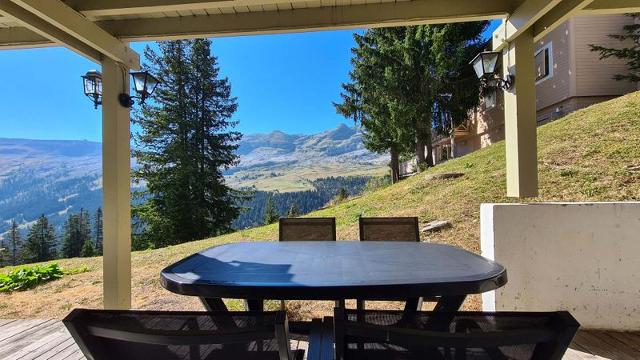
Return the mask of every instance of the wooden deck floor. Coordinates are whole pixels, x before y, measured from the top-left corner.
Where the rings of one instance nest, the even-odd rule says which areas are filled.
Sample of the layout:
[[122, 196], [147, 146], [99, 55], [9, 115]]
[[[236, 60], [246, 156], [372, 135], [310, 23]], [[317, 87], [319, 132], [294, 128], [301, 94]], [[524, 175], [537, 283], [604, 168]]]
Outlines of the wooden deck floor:
[[[79, 360], [85, 358], [61, 322], [56, 320], [0, 320], [0, 359], [5, 360], [44, 360], [48, 359], [55, 360]], [[570, 360], [597, 359], [626, 360], [640, 359], [640, 332], [634, 333], [605, 332], [601, 331], [581, 331], [576, 337], [571, 347], [564, 358]], [[291, 345], [295, 348], [306, 348], [307, 344], [301, 341], [293, 341]]]

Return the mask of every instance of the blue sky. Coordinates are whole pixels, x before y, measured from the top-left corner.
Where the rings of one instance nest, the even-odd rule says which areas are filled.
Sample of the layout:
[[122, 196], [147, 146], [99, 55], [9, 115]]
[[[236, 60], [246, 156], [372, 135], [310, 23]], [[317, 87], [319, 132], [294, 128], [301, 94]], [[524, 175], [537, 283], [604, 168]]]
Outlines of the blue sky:
[[[277, 129], [290, 133], [313, 133], [335, 127], [342, 122], [352, 125], [350, 121], [336, 114], [331, 102], [339, 100], [340, 84], [347, 80], [353, 31], [332, 31], [295, 34], [251, 36], [213, 39], [213, 52], [218, 57], [222, 74], [230, 79], [234, 96], [238, 96], [239, 108], [234, 117], [241, 122], [237, 129], [244, 133], [270, 132]], [[0, 137], [14, 137], [38, 139], [81, 139], [101, 141], [100, 113], [82, 93], [81, 75], [98, 65], [64, 48], [45, 48], [39, 49], [1, 51], [0, 56]], [[131, 47], [142, 53], [145, 43], [133, 43]]]

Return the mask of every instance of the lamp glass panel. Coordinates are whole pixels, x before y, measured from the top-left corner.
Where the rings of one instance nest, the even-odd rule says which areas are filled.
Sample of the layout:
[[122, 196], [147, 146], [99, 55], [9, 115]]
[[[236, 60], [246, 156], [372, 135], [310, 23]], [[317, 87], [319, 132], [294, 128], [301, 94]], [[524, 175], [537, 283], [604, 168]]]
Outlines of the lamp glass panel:
[[132, 73], [132, 75], [134, 82], [134, 87], [136, 92], [139, 93], [144, 93], [145, 91], [145, 83], [147, 75], [147, 73], [145, 72], [135, 72], [137, 73]]
[[95, 85], [94, 81], [91, 79], [87, 77], [83, 77], [84, 89], [84, 94], [88, 96], [94, 93]]
[[477, 57], [475, 61], [473, 62], [473, 66], [478, 78], [482, 78], [484, 76], [483, 65], [482, 57]]
[[102, 79], [100, 78], [96, 78], [95, 81], [95, 93], [99, 95], [102, 95]]
[[492, 53], [485, 53], [482, 57], [482, 61], [484, 68], [484, 73], [488, 75], [494, 73], [498, 58], [499, 54], [494, 52], [490, 52]]
[[145, 89], [148, 94], [151, 95], [154, 91], [159, 82], [157, 79], [150, 74], [147, 74], [147, 80], [146, 89]]

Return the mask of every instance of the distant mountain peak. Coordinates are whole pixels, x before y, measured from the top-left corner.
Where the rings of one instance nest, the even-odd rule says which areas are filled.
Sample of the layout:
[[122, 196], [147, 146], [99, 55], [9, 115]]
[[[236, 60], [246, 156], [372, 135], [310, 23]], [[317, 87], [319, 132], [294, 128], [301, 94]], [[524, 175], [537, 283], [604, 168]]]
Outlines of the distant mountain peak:
[[334, 140], [345, 140], [350, 138], [357, 133], [356, 129], [348, 126], [346, 124], [342, 123], [339, 126], [334, 129], [330, 130], [326, 132], [327, 136], [328, 137]]

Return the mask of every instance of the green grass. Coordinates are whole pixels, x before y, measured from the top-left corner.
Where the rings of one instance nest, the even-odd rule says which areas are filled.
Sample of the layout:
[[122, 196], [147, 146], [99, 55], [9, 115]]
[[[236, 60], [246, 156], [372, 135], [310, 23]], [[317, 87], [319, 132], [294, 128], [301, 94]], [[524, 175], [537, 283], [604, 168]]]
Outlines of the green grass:
[[[320, 178], [335, 177], [341, 176], [345, 177], [350, 176], [381, 176], [388, 173], [388, 168], [384, 166], [352, 165], [346, 165], [329, 163], [327, 164], [319, 164], [313, 167], [309, 166], [305, 166], [291, 167], [290, 165], [274, 166], [267, 169], [260, 169], [242, 170], [226, 178], [227, 182], [235, 188], [254, 187], [258, 190], [265, 191], [292, 192], [297, 191], [313, 190], [314, 188], [312, 181]], [[249, 177], [244, 180], [243, 177]]]
[[[532, 201], [615, 201], [640, 199], [640, 172], [629, 170], [630, 166], [640, 165], [640, 92], [584, 109], [538, 129], [540, 196]], [[437, 219], [451, 220], [452, 228], [425, 237], [428, 241], [452, 244], [474, 251], [479, 251], [479, 208], [481, 203], [516, 201], [505, 196], [505, 144], [501, 142], [482, 150], [437, 166], [425, 172], [396, 184], [329, 208], [314, 212], [309, 216], [333, 216], [337, 218], [338, 240], [357, 239], [357, 220], [360, 215], [373, 216], [418, 216], [422, 224]], [[63, 317], [71, 307], [96, 307], [101, 305], [102, 279], [101, 258], [57, 260], [65, 268], [89, 267], [89, 272], [65, 277], [28, 291], [0, 295], [0, 317]], [[155, 250], [134, 252], [132, 256], [133, 304], [134, 308], [157, 309], [202, 309], [197, 299], [174, 295], [161, 288], [158, 279], [162, 268], [188, 255], [208, 247], [230, 242], [277, 239], [277, 225], [270, 225], [237, 232], [223, 236]], [[289, 302], [289, 308], [294, 317], [309, 317], [327, 313], [331, 308], [331, 303]], [[465, 176], [452, 180], [426, 180], [424, 174], [461, 171]], [[467, 303], [468, 308], [478, 308], [477, 297]], [[232, 307], [238, 308], [239, 302], [229, 302]]]

